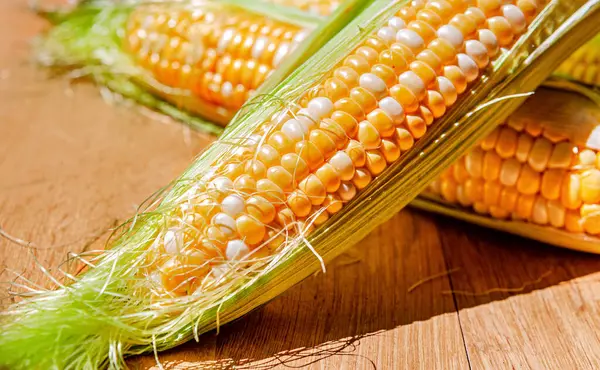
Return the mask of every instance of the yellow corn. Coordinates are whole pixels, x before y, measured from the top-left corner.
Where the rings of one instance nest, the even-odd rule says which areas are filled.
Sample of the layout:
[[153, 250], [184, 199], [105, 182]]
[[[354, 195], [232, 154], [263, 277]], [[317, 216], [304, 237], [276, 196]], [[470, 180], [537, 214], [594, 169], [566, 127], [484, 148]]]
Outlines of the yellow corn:
[[[124, 43], [124, 48], [144, 70], [148, 72], [161, 88], [156, 89], [161, 96], [180, 107], [224, 125], [281, 62], [309, 33], [309, 29], [302, 29], [297, 26], [231, 7], [188, 9], [182, 7], [176, 8], [165, 4], [137, 7], [128, 18]], [[300, 5], [315, 10], [316, 1], [306, 1]]]
[[600, 86], [600, 35], [597, 36], [575, 52], [574, 54], [561, 64], [557, 71], [558, 73], [569, 77], [589, 85], [596, 85]]
[[[496, 219], [511, 220], [515, 222], [514, 231], [519, 232], [529, 224], [541, 225], [574, 233], [582, 233], [592, 236], [600, 236], [600, 107], [589, 99], [573, 92], [542, 88], [504, 124], [498, 127], [471, 151], [452, 166], [428, 188], [424, 196], [469, 209], [480, 215]], [[535, 238], [535, 233], [527, 234]]]
[[427, 131], [467, 90], [499, 53], [500, 48], [509, 47], [526, 29], [528, 24], [543, 7], [544, 3], [534, 0], [503, 1], [479, 0], [477, 8], [462, 0], [412, 1], [351, 53], [318, 84], [309, 89], [295, 107], [283, 109], [261, 125], [257, 132], [239, 147], [232, 159], [216, 163], [198, 185], [188, 192], [171, 216], [170, 228], [158, 237], [153, 249], [157, 263], [149, 271], [159, 283], [157, 290], [171, 294], [187, 294], [195, 290], [210, 272], [215, 276], [226, 270], [227, 262], [266, 256], [275, 252], [286, 239], [320, 226], [413, 146]]

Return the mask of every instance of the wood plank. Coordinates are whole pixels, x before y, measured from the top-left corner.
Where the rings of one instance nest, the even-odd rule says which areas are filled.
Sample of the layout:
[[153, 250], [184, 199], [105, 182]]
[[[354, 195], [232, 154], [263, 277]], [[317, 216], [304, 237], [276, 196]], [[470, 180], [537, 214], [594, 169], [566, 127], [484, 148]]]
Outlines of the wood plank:
[[452, 289], [456, 291], [479, 292], [500, 288], [518, 288], [513, 292], [495, 292], [473, 296], [458, 292], [455, 294], [462, 328], [472, 368], [511, 369], [600, 369], [600, 336], [597, 330], [600, 326], [599, 304], [600, 292], [600, 260], [597, 256], [564, 250], [512, 236], [441, 218], [439, 222], [446, 258], [450, 268], [461, 268], [460, 272], [450, 275]]
[[[450, 289], [447, 277], [435, 279], [408, 293], [408, 288], [421, 278], [432, 276], [446, 269], [435, 224], [429, 218], [406, 211], [401, 213], [373, 232], [341, 259], [332, 264], [326, 274], [319, 274], [305, 281], [282, 296], [239, 321], [223, 327], [218, 335], [210, 333], [201, 338], [201, 343], [191, 343], [160, 355], [161, 363], [168, 369], [200, 368], [214, 363], [215, 358], [220, 366], [238, 366], [242, 368], [299, 367], [334, 369], [414, 369], [464, 369], [468, 366], [452, 297], [440, 293]], [[158, 368], [152, 355], [133, 362], [141, 368]], [[344, 265], [353, 259], [357, 262]]]

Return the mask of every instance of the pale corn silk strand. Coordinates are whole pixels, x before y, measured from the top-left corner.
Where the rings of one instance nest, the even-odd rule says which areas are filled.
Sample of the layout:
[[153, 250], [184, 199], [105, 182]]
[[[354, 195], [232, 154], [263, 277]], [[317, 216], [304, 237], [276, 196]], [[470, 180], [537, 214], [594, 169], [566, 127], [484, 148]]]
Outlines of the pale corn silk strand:
[[594, 91], [575, 85], [559, 81], [559, 87], [541, 89], [531, 98], [505, 123], [497, 128], [478, 144], [476, 148], [454, 164], [439, 178], [431, 184], [420, 200], [413, 203], [418, 207], [435, 211], [557, 245], [600, 254], [600, 96]]
[[[429, 33], [426, 25], [412, 21], [433, 2], [402, 7], [398, 17], [390, 18], [402, 4], [377, 2], [350, 25], [362, 25], [360, 29], [353, 28], [333, 40], [331, 46], [318, 53], [308, 64], [327, 53], [330, 57], [317, 62], [326, 71], [339, 61], [343, 64], [330, 73], [302, 80], [293, 87], [274, 88], [275, 97], [264, 96], [261, 111], [251, 109], [230, 127], [227, 138], [244, 129], [243, 123], [257, 118], [255, 135], [243, 140], [216, 143], [188, 173], [204, 173], [199, 181], [194, 177], [180, 179], [158, 208], [142, 215], [116, 243], [122, 246], [106, 252], [93, 268], [74, 284], [58, 291], [41, 293], [39, 299], [15, 306], [7, 313], [17, 315], [19, 321], [13, 326], [2, 326], [13, 340], [2, 339], [1, 359], [23, 367], [40, 364], [74, 368], [96, 368], [102, 365], [123, 366], [122, 356], [172, 347], [212, 327], [220, 310], [242, 302], [253, 293], [242, 288], [248, 284], [269, 284], [264, 279], [295, 256], [302, 240], [311, 241], [312, 228], [321, 229], [324, 215], [352, 205], [351, 199], [371, 187], [360, 188], [352, 181], [362, 168], [361, 181], [364, 176], [384, 178], [392, 145], [382, 143], [386, 140], [399, 147], [399, 127], [409, 133], [432, 116], [443, 114], [439, 96], [446, 105], [455, 103], [454, 90], [464, 91], [488, 63], [489, 53], [497, 54], [489, 32], [485, 43], [465, 38], [458, 26], [441, 27]], [[481, 20], [480, 11], [452, 7], [439, 10], [445, 18], [452, 19], [460, 12], [466, 16], [473, 13], [475, 26], [489, 23], [497, 31], [512, 31], [513, 25], [505, 19]], [[399, 68], [397, 79], [392, 80], [370, 64], [371, 49], [390, 56], [382, 59]], [[326, 82], [335, 79], [357, 83], [348, 93], [352, 100], [329, 94], [340, 92]], [[430, 67], [436, 60], [431, 54], [418, 57], [428, 49], [426, 44], [457, 64]], [[290, 182], [282, 159], [286, 154], [296, 155]], [[322, 126], [335, 127], [334, 123], [347, 133], [346, 137], [326, 134]], [[273, 151], [263, 151], [268, 145], [276, 149], [280, 164], [266, 168]], [[444, 73], [447, 66], [450, 83], [439, 83], [436, 71]], [[245, 174], [253, 178], [256, 189], [236, 186], [253, 184], [252, 180], [238, 181]], [[346, 48], [364, 41], [363, 45], [347, 57]], [[505, 10], [492, 7], [485, 11], [500, 15]], [[335, 75], [340, 69], [350, 76], [355, 72], [354, 79]], [[508, 11], [512, 21], [520, 19], [514, 9]], [[238, 199], [225, 201], [230, 195], [244, 200], [243, 212]], [[222, 155], [218, 162], [207, 161], [216, 153]], [[366, 36], [384, 23], [389, 23], [370, 37]], [[333, 118], [336, 111], [345, 112], [338, 121]], [[308, 169], [299, 180], [303, 161]], [[48, 347], [59, 355], [49, 358]], [[294, 72], [287, 81], [293, 81], [298, 75]], [[325, 203], [330, 197], [342, 201]], [[541, 3], [534, 11], [544, 11]], [[268, 201], [251, 200], [259, 196]], [[506, 33], [497, 39], [508, 40]], [[405, 156], [416, 154], [407, 149]], [[217, 147], [229, 148], [218, 152]], [[244, 173], [238, 174], [240, 164]]]

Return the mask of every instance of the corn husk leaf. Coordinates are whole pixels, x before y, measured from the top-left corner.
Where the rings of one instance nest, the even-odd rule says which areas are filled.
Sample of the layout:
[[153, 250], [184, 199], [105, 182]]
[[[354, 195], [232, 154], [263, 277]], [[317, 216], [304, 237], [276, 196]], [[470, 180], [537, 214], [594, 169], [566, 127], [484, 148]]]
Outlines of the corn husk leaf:
[[[437, 127], [417, 142], [416, 146], [365, 189], [339, 213], [311, 233], [287, 241], [282, 250], [264, 263], [259, 263], [203, 294], [170, 299], [154, 300], [136, 274], [144, 260], [144, 253], [165, 226], [164, 216], [215, 162], [228, 159], [239, 145], [277, 110], [294, 102], [310, 87], [326, 75], [315, 71], [329, 71], [369, 34], [381, 25], [405, 3], [374, 0], [323, 47], [275, 87], [257, 94], [235, 118], [220, 140], [211, 145], [160, 200], [159, 206], [136, 216], [128, 228], [99, 259], [93, 261], [93, 266], [73, 283], [52, 291], [39, 291], [32, 297], [10, 308], [2, 321], [0, 343], [0, 363], [11, 368], [75, 368], [124, 367], [123, 356], [168, 349], [191, 339], [201, 340], [200, 335], [238, 318], [272, 299], [322, 268], [324, 262], [328, 262], [393, 215], [421, 192], [435, 177], [521, 104], [530, 91], [534, 90], [564, 57], [600, 30], [600, 1], [553, 1], [512, 49], [499, 59], [480, 82], [471, 87], [472, 93], [436, 123]], [[328, 26], [340, 27], [335, 18]]]

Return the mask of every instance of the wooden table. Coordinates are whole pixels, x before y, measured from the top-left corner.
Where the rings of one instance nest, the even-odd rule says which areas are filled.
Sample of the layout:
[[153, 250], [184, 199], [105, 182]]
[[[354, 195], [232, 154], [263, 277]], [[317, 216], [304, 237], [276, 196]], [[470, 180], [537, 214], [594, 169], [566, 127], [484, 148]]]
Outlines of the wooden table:
[[[407, 209], [373, 232], [343, 258], [330, 265], [326, 274], [315, 275], [274, 301], [234, 323], [223, 327], [219, 335], [212, 333], [202, 336], [202, 343], [190, 343], [159, 356], [167, 369], [206, 368], [277, 368], [305, 366], [332, 369], [596, 369], [600, 368], [599, 257], [559, 249]], [[6, 233], [34, 243], [39, 248], [31, 250], [0, 239], [0, 281], [12, 281], [18, 273], [38, 283], [44, 280], [37, 264], [55, 268], [68, 252], [101, 247], [103, 232], [116, 222], [130, 217], [143, 199], [181, 172], [195, 155], [210, 140], [173, 123], [164, 123], [131, 109], [107, 105], [89, 83], [72, 87], [63, 79], [51, 79], [28, 63], [28, 41], [45, 25], [28, 12], [23, 1], [1, 1], [0, 6], [0, 170], [0, 224]], [[155, 360], [151, 356], [132, 359], [132, 368], [156, 368]], [[418, 281], [446, 271], [453, 272], [412, 287]], [[3, 305], [10, 301], [5, 284], [0, 287]]]

